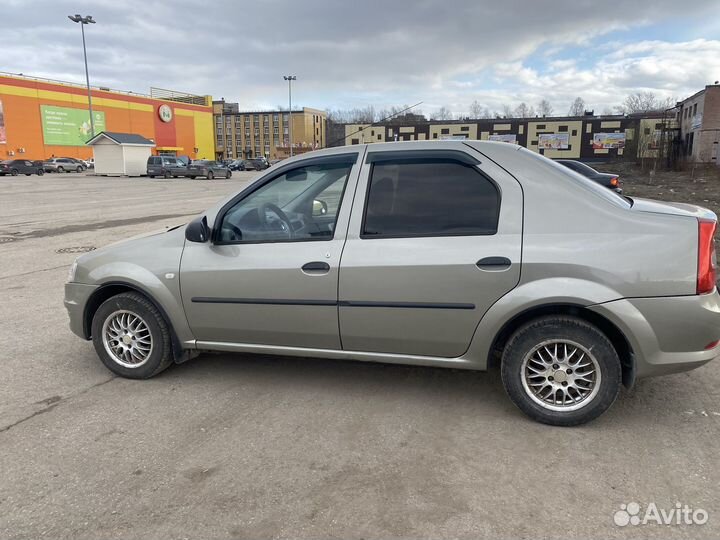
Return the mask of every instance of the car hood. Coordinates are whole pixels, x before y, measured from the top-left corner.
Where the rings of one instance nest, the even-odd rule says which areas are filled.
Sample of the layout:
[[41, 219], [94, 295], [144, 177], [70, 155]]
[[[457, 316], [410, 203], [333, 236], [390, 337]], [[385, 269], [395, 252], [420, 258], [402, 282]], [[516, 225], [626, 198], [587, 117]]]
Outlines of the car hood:
[[632, 197], [632, 211], [675, 215], [706, 219], [712, 219], [717, 220], [716, 214], [709, 209], [695, 205], [683, 203], [668, 202]]

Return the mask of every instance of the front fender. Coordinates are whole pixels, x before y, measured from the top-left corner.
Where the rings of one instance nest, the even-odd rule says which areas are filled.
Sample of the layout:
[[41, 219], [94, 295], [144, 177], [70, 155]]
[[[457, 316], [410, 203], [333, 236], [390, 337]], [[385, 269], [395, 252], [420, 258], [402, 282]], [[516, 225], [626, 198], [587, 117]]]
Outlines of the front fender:
[[585, 307], [595, 304], [616, 300], [622, 297], [618, 292], [604, 285], [580, 279], [561, 277], [537, 280], [520, 284], [497, 301], [485, 312], [476, 328], [469, 347], [462, 358], [472, 363], [476, 369], [485, 370], [495, 339], [506, 324], [519, 315], [535, 308], [559, 305]]
[[111, 262], [94, 268], [88, 274], [89, 282], [99, 286], [99, 290], [110, 285], [125, 285], [142, 293], [149, 297], [164, 313], [172, 327], [182, 347], [187, 348], [195, 339], [188, 324], [180, 298], [179, 283], [179, 272], [167, 272], [159, 276], [139, 265], [128, 262]]

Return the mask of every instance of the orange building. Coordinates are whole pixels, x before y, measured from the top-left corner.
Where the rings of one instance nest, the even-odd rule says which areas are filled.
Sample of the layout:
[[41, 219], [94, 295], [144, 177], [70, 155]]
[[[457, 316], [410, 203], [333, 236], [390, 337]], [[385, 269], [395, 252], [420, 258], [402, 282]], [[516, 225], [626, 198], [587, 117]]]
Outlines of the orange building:
[[[0, 74], [0, 160], [9, 158], [46, 159], [52, 156], [73, 157], [84, 159], [92, 157], [92, 149], [84, 145], [90, 136], [87, 88], [84, 86], [20, 76]], [[188, 156], [192, 159], [215, 159], [212, 98], [208, 96], [195, 96], [155, 90], [155, 97], [92, 87], [92, 100], [95, 132], [107, 131], [139, 134], [156, 142], [155, 153]]]

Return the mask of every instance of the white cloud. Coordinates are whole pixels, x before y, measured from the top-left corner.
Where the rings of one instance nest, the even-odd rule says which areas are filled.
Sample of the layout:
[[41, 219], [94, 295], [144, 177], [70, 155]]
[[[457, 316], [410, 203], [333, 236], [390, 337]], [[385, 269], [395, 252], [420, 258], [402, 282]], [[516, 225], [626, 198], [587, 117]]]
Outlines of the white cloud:
[[[621, 9], [607, 9], [607, 5], [587, 0], [557, 0], [551, 3], [508, 0], [498, 4], [471, 0], [366, 0], [362, 2], [315, 0], [216, 1], [199, 9], [195, 0], [97, 0], [81, 10], [93, 14], [99, 23], [87, 28], [88, 53], [93, 84], [144, 92], [153, 85], [238, 100], [243, 108], [270, 107], [286, 102], [286, 88], [281, 76], [291, 72], [299, 77], [293, 91], [299, 105], [333, 108], [423, 102], [426, 112], [443, 105], [462, 113], [474, 98], [493, 108], [548, 98], [560, 113], [577, 94], [597, 108], [618, 103], [628, 93], [640, 88], [680, 96], [718, 76], [718, 42], [699, 40], [676, 44], [654, 41], [609, 45], [600, 37], [617, 29], [649, 27], [687, 15], [687, 7], [672, 0], [655, 0], [651, 11], [645, 2], [624, 2]], [[79, 28], [65, 17], [77, 11], [77, 3], [60, 0], [13, 0], [3, 8], [3, 66], [4, 70], [83, 82]], [[699, 18], [711, 19], [717, 7], [717, 0], [694, 0], [692, 12]], [[590, 67], [567, 56], [574, 50], [596, 58]], [[546, 66], [527, 65], [529, 55], [545, 59]]]

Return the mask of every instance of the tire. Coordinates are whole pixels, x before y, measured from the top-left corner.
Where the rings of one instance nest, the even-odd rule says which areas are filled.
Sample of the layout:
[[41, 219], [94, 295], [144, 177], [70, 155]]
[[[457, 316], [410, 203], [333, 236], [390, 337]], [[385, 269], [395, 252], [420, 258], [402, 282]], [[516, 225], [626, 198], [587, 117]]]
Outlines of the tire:
[[17, 169], [12, 169], [11, 171], [11, 175], [14, 176], [18, 176], [19, 173]]
[[26, 176], [31, 176], [32, 173], [25, 173]]
[[207, 175], [207, 179], [210, 180], [212, 180], [214, 177], [214, 175], [213, 171], [208, 171]]
[[189, 176], [190, 179], [193, 180], [197, 177], [195, 176]]
[[[171, 336], [168, 324], [154, 305], [144, 296], [138, 293], [132, 292], [119, 294], [103, 302], [94, 314], [92, 322], [92, 338], [94, 347], [103, 364], [112, 372], [122, 377], [134, 379], [146, 379], [152, 377], [167, 368], [173, 361]], [[117, 338], [117, 333], [111, 323], [115, 319], [115, 328], [119, 328], [119, 333], [125, 332], [128, 336], [128, 327], [123, 328], [115, 317], [121, 317], [125, 314], [126, 318], [132, 316], [139, 318], [146, 330], [141, 330], [136, 334], [137, 338], [130, 342], [131, 348], [142, 357], [142, 361], [134, 356], [132, 351], [111, 354], [110, 350], [115, 350], [111, 344], [120, 342], [104, 338], [105, 330]], [[142, 328], [141, 324], [132, 323], [135, 328]], [[140, 343], [145, 344], [145, 349], [140, 349]], [[149, 335], [149, 346], [147, 340]]]
[[149, 178], [154, 179], [155, 177], [155, 175], [148, 175]]
[[43, 176], [44, 174], [44, 169], [40, 169], [37, 171], [37, 175], [39, 176]]
[[230, 179], [232, 175], [232, 172], [229, 170], [228, 170], [225, 177], [226, 179]]
[[58, 166], [57, 168], [57, 172], [60, 173], [61, 173], [65, 172], [64, 168], [62, 166]]
[[[532, 419], [547, 424], [558, 426], [574, 426], [588, 422], [598, 417], [610, 407], [619, 393], [621, 382], [621, 365], [616, 351], [606, 336], [594, 326], [577, 317], [557, 315], [538, 318], [519, 328], [508, 341], [502, 355], [501, 374], [504, 387], [513, 403]], [[565, 356], [564, 346], [568, 347], [567, 360]], [[556, 350], [553, 344], [560, 344]], [[557, 403], [561, 399], [567, 403]], [[578, 378], [577, 374], [586, 375]]]
[[76, 172], [78, 173], [82, 173], [84, 171], [83, 167], [79, 166], [76, 168]]
[[166, 179], [172, 178], [171, 177], [171, 173], [169, 171], [165, 171], [164, 175], [162, 176]]

